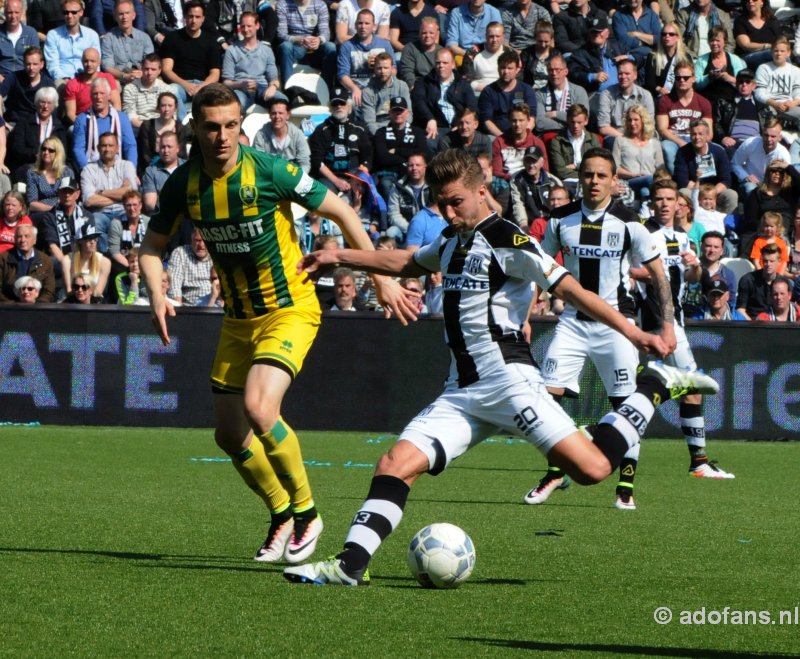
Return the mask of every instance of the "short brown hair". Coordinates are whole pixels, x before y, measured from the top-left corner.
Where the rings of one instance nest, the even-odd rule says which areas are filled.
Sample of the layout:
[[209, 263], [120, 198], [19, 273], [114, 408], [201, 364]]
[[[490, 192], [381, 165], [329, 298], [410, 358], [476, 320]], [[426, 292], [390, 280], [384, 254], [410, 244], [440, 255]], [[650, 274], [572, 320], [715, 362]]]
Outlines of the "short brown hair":
[[426, 175], [426, 182], [433, 188], [440, 188], [447, 184], [461, 180], [467, 188], [479, 187], [483, 180], [483, 172], [480, 164], [477, 159], [461, 149], [448, 149], [437, 154], [431, 161], [427, 168]]
[[219, 107], [234, 104], [238, 105], [241, 111], [241, 104], [235, 93], [227, 86], [221, 83], [212, 83], [202, 88], [193, 98], [192, 105], [192, 114], [194, 118], [199, 118], [202, 109], [208, 107]]

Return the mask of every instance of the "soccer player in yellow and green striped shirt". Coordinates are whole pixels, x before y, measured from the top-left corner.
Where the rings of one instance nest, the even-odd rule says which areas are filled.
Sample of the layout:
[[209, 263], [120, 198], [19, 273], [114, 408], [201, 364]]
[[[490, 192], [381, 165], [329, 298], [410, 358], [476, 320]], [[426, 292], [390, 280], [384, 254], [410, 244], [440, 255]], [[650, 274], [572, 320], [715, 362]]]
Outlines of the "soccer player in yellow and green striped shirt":
[[[242, 113], [237, 97], [224, 85], [210, 84], [194, 96], [192, 111], [196, 153], [171, 175], [160, 192], [159, 209], [152, 218], [140, 250], [140, 266], [147, 286], [154, 323], [163, 342], [168, 343], [167, 317], [176, 314], [161, 292], [162, 254], [184, 215], [190, 218], [203, 237], [218, 273], [225, 302], [225, 318], [211, 375], [217, 444], [227, 453], [246, 484], [264, 499], [272, 518], [267, 536], [255, 560], [300, 562], [312, 554], [323, 526], [311, 493], [296, 434], [280, 415], [282, 400], [314, 340], [321, 315], [312, 282], [296, 271], [301, 255], [289, 204], [296, 202], [338, 222], [349, 244], [364, 250], [373, 248], [354, 210], [296, 166], [281, 159], [238, 144]], [[404, 324], [415, 317], [414, 307], [395, 282], [380, 276], [375, 282], [384, 307], [392, 310]]]

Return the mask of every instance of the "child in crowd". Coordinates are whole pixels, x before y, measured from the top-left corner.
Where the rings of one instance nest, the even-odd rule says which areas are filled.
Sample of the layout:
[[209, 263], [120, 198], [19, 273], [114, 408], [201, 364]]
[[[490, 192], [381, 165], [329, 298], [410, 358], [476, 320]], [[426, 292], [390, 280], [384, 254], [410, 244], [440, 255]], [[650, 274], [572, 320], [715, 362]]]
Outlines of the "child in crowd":
[[718, 194], [715, 185], [707, 183], [700, 185], [697, 193], [694, 210], [694, 221], [702, 226], [704, 233], [708, 231], [716, 231], [725, 234], [726, 230], [726, 214], [717, 210], [717, 198]]
[[777, 212], [767, 212], [762, 215], [758, 229], [758, 233], [749, 256], [750, 260], [757, 270], [762, 267], [760, 255], [762, 248], [767, 244], [777, 244], [780, 249], [780, 257], [778, 271], [779, 274], [783, 274], [786, 270], [789, 260], [789, 253], [788, 246], [784, 238], [784, 229], [783, 220], [781, 214]]

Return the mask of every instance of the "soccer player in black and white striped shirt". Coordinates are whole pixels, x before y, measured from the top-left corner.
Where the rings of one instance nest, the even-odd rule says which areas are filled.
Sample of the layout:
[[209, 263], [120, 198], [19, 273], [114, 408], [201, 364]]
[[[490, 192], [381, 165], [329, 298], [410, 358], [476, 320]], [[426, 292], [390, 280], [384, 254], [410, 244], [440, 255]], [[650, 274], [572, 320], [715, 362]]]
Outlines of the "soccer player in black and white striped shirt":
[[370, 582], [366, 566], [383, 541], [400, 523], [411, 485], [424, 473], [438, 474], [463, 453], [498, 431], [522, 436], [581, 484], [595, 484], [613, 472], [627, 450], [639, 442], [658, 403], [671, 397], [674, 387], [714, 391], [719, 387], [708, 377], [654, 364], [640, 375], [637, 389], [617, 411], [607, 414], [598, 424], [593, 443], [578, 431], [573, 421], [547, 393], [522, 331], [535, 283], [567, 301], [582, 312], [613, 327], [646, 352], [662, 356], [670, 352], [662, 338], [642, 332], [597, 295], [586, 290], [515, 225], [490, 212], [480, 164], [463, 150], [447, 150], [437, 155], [429, 165], [426, 177], [448, 226], [434, 242], [415, 252], [398, 251], [370, 252], [350, 250], [328, 250], [307, 255], [300, 266], [309, 271], [332, 262], [394, 276], [412, 276], [439, 271], [443, 274], [445, 332], [452, 356], [450, 376], [442, 394], [409, 423], [394, 446], [379, 461], [365, 502], [355, 515], [342, 551], [334, 559], [287, 568], [283, 576], [294, 582], [322, 584], [365, 585]]
[[[629, 281], [629, 272], [632, 259], [643, 264], [654, 283], [654, 293], [662, 311], [662, 336], [670, 349], [674, 349], [673, 302], [657, 242], [635, 214], [611, 195], [617, 183], [616, 166], [612, 155], [607, 149], [593, 148], [584, 154], [578, 174], [583, 193], [583, 199], [555, 210], [548, 223], [542, 245], [547, 254], [562, 253], [565, 266], [584, 288], [595, 293], [616, 309], [633, 325], [636, 311], [633, 294]], [[637, 349], [627, 338], [568, 304], [559, 321], [543, 365], [543, 377], [548, 390], [558, 402], [564, 397], [577, 397], [580, 391], [579, 380], [587, 359], [591, 359], [604, 383], [610, 403], [615, 410], [635, 391], [639, 357]], [[543, 504], [556, 489], [564, 489], [570, 482], [561, 468], [551, 462], [545, 475], [538, 484], [525, 495], [524, 501], [529, 504]], [[632, 476], [639, 449], [638, 445], [631, 448], [621, 465], [621, 475], [616, 494], [616, 508], [635, 509], [632, 493]]]

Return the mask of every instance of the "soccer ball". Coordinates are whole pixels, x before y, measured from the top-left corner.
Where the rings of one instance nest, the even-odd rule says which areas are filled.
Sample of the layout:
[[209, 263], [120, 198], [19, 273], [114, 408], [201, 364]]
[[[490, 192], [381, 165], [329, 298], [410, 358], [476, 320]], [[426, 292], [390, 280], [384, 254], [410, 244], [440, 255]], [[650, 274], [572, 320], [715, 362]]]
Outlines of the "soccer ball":
[[408, 564], [412, 574], [422, 586], [429, 588], [451, 589], [458, 587], [468, 579], [474, 569], [476, 557], [473, 541], [460, 527], [447, 523], [434, 523], [423, 528], [412, 538], [407, 555]]

